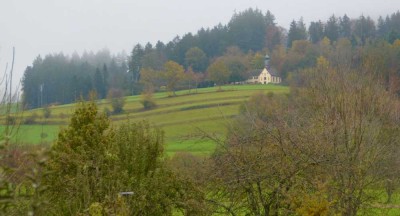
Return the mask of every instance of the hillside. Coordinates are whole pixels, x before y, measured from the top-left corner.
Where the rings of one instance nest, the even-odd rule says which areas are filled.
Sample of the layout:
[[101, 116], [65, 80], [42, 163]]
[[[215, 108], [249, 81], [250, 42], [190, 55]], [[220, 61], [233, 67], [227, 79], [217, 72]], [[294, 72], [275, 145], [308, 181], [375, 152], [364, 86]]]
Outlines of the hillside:
[[[180, 151], [188, 151], [197, 154], [209, 154], [215, 147], [212, 143], [205, 141], [198, 141], [197, 138], [189, 138], [192, 134], [199, 130], [219, 135], [223, 135], [225, 131], [225, 126], [233, 116], [237, 115], [239, 106], [253, 94], [260, 91], [264, 92], [285, 93], [289, 91], [287, 87], [272, 85], [238, 85], [223, 87], [223, 91], [219, 91], [215, 88], [206, 88], [188, 91], [189, 90], [178, 91], [176, 97], [169, 97], [167, 92], [153, 94], [157, 107], [151, 110], [144, 110], [140, 102], [140, 96], [132, 96], [126, 97], [126, 104], [124, 107], [125, 112], [122, 114], [109, 116], [114, 124], [119, 124], [126, 121], [138, 121], [146, 119], [155, 125], [162, 127], [165, 132], [166, 138], [166, 151], [168, 154]], [[24, 119], [34, 116], [34, 123], [20, 125], [17, 136], [14, 137], [14, 142], [19, 144], [26, 145], [49, 144], [56, 138], [59, 129], [67, 125], [71, 114], [74, 110], [75, 104], [69, 104], [65, 105], [55, 106], [50, 107], [51, 115], [48, 119], [43, 118], [43, 109], [37, 109], [26, 111], [22, 114]], [[98, 101], [99, 111], [110, 109], [110, 103], [106, 100]]]

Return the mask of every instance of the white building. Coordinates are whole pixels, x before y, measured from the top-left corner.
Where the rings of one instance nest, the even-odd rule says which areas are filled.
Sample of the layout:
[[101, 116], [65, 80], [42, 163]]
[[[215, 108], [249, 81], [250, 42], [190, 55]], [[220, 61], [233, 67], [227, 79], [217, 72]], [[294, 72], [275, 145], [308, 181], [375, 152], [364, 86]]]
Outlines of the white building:
[[265, 68], [261, 70], [255, 70], [250, 72], [250, 78], [245, 82], [248, 83], [254, 83], [265, 84], [272, 83], [276, 84], [281, 83], [281, 79], [275, 71], [269, 67], [269, 62], [270, 58], [267, 54], [265, 57]]

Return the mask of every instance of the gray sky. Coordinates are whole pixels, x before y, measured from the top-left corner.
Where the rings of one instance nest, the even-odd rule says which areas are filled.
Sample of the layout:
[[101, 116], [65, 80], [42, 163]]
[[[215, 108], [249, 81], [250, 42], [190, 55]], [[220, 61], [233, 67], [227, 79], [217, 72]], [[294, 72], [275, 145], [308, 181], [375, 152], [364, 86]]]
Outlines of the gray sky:
[[157, 40], [167, 42], [177, 35], [182, 35], [189, 32], [195, 33], [200, 27], [212, 27], [220, 22], [225, 25], [230, 19], [234, 11], [242, 11], [250, 7], [257, 8], [265, 12], [269, 10], [275, 15], [277, 24], [287, 28], [291, 20], [303, 17], [306, 24], [312, 21], [320, 19], [324, 22], [332, 14], [339, 16], [346, 14], [352, 19], [362, 14], [370, 16], [375, 19], [380, 15], [385, 15], [393, 13], [400, 9], [400, 0], [260, 0], [204, 0], [200, 1], [182, 0], [46, 0], [0, 0], [0, 71], [4, 71], [6, 63], [11, 61], [12, 46], [16, 46], [16, 55], [15, 72], [18, 79], [22, 77], [24, 69], [30, 64], [37, 55], [62, 52], [69, 55], [76, 50], [80, 55], [84, 50], [98, 51], [103, 48], [108, 48], [114, 53], [124, 50], [129, 52], [137, 42], [144, 44], [149, 41], [154, 44]]

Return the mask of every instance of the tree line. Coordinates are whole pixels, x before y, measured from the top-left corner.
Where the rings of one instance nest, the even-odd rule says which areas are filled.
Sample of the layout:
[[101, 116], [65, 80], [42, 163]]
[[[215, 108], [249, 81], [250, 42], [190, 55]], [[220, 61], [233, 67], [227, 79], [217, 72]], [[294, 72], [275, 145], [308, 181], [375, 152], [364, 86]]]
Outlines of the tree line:
[[[357, 18], [350, 18], [346, 15], [339, 17], [333, 15], [326, 21], [312, 21], [308, 28], [302, 19], [291, 21], [289, 31], [275, 24], [275, 17], [269, 10], [265, 13], [258, 9], [250, 9], [234, 14], [227, 25], [220, 24], [211, 28], [201, 29], [194, 34], [190, 33], [176, 37], [167, 43], [159, 41], [154, 45], [150, 43], [144, 45], [136, 44], [128, 57], [121, 55], [112, 57], [108, 51], [102, 51], [96, 54], [90, 53], [84, 53], [81, 57], [75, 53], [71, 58], [62, 54], [49, 55], [44, 58], [38, 57], [25, 71], [22, 83], [24, 98], [24, 103], [27, 108], [33, 108], [55, 103], [68, 103], [72, 102], [81, 95], [87, 98], [90, 90], [95, 90], [100, 98], [105, 98], [110, 87], [122, 90], [125, 95], [133, 95], [148, 90], [149, 77], [157, 77], [152, 80], [152, 89], [158, 91], [162, 87], [168, 86], [168, 80], [164, 74], [166, 70], [165, 66], [166, 62], [174, 62], [183, 68], [185, 76], [181, 76], [173, 89], [185, 89], [189, 88], [211, 86], [215, 83], [219, 84], [239, 82], [246, 80], [254, 69], [264, 68], [263, 56], [268, 53], [272, 58], [271, 65], [276, 68], [283, 80], [288, 78], [289, 73], [305, 66], [315, 66], [316, 60], [320, 53], [326, 51], [318, 50], [321, 43], [326, 43], [328, 38], [329, 46], [336, 47], [348, 40], [353, 50], [370, 46], [379, 42], [383, 43], [392, 44], [400, 37], [400, 11], [378, 19], [377, 23], [369, 17], [363, 15]], [[209, 75], [210, 70], [215, 71], [220, 71], [223, 76], [219, 77]], [[292, 53], [293, 49], [301, 52], [297, 56]], [[215, 65], [219, 65], [219, 70], [215, 69]]]
[[22, 82], [23, 96], [23, 103], [26, 108], [34, 108], [54, 104], [63, 104], [75, 102], [82, 96], [87, 99], [91, 91], [96, 91], [98, 98], [102, 99], [106, 97], [109, 90], [114, 88], [118, 89], [127, 87], [129, 83], [127, 79], [127, 65], [125, 61], [126, 57], [123, 53], [116, 56], [111, 56], [108, 50], [102, 50], [95, 54], [91, 52], [85, 53], [81, 56], [75, 53], [71, 57], [61, 54], [48, 55], [43, 58], [39, 56], [34, 60], [33, 65], [26, 68]]

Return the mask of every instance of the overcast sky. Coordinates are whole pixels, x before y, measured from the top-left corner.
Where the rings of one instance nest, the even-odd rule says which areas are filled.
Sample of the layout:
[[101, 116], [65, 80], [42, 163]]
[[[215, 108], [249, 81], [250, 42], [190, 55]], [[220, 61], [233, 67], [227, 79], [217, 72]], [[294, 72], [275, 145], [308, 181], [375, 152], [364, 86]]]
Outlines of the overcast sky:
[[260, 9], [265, 13], [268, 9], [275, 15], [278, 25], [288, 28], [292, 19], [298, 19], [302, 16], [307, 26], [310, 21], [319, 20], [325, 21], [332, 14], [339, 16], [346, 14], [351, 18], [358, 18], [361, 14], [368, 15], [375, 19], [380, 15], [385, 15], [393, 13], [400, 9], [400, 0], [201, 0], [195, 1], [185, 0], [32, 0], [0, 0], [0, 72], [5, 69], [6, 62], [10, 62], [12, 47], [16, 47], [16, 56], [15, 71], [17, 79], [21, 77], [26, 66], [30, 65], [36, 56], [62, 52], [69, 55], [76, 50], [80, 55], [84, 50], [98, 51], [103, 48], [108, 48], [114, 53], [124, 50], [129, 53], [136, 43], [155, 42], [159, 40], [167, 42], [177, 35], [182, 35], [189, 32], [195, 33], [200, 27], [212, 27], [219, 23], [226, 24], [230, 19], [234, 11], [240, 12], [250, 7]]

